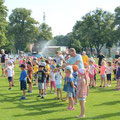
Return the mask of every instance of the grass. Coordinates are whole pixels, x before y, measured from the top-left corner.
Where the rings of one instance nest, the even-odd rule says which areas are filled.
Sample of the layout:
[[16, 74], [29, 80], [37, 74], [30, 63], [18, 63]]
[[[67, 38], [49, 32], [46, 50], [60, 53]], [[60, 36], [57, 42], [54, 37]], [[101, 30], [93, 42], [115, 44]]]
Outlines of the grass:
[[[79, 120], [79, 119], [75, 117], [80, 113], [80, 107], [79, 105], [75, 105], [75, 109], [74, 111], [70, 111], [66, 110], [68, 104], [68, 100], [67, 102], [63, 102], [58, 100], [55, 100], [56, 95], [54, 94], [48, 94], [45, 98], [45, 100], [40, 100], [42, 99], [35, 97], [38, 95], [38, 91], [37, 87], [33, 87], [33, 93], [27, 94], [27, 99], [23, 101], [18, 100], [21, 98], [22, 91], [20, 91], [19, 82], [20, 70], [17, 65], [15, 69], [15, 86], [10, 92], [8, 89], [8, 82], [6, 78], [2, 77], [0, 77], [0, 120]], [[112, 87], [108, 88], [101, 88], [97, 87], [95, 88], [91, 88], [89, 92], [89, 96], [87, 97], [86, 108], [86, 116], [85, 120], [119, 120], [120, 118], [120, 91], [115, 91], [114, 88], [115, 90], [116, 81], [112, 81]], [[97, 84], [100, 85], [100, 79], [98, 74], [97, 78], [98, 78]], [[63, 93], [64, 98], [66, 94], [63, 91]]]

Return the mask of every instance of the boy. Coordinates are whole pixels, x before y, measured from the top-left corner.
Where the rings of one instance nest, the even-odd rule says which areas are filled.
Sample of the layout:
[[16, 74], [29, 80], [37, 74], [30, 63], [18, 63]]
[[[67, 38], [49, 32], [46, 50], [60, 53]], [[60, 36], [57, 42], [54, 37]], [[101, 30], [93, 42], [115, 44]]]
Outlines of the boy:
[[13, 75], [13, 68], [12, 63], [13, 65], [12, 61], [8, 61], [8, 67], [5, 68], [4, 71], [7, 71], [8, 80], [9, 84], [9, 89], [7, 90], [11, 90], [12, 89], [12, 85]]
[[[39, 65], [39, 69], [37, 73], [38, 77], [38, 85], [39, 93], [38, 97], [42, 97], [40, 98], [43, 99], [44, 99], [44, 82], [46, 78], [45, 72], [44, 69], [44, 65], [40, 64], [42, 65]], [[41, 96], [41, 95], [42, 95], [43, 96]]]
[[21, 64], [20, 67], [22, 71], [21, 70], [20, 81], [20, 87], [22, 91], [23, 89], [23, 97], [22, 95], [21, 100], [25, 100], [26, 98], [26, 88], [27, 90], [26, 81], [27, 74], [25, 70], [25, 65], [23, 64]]

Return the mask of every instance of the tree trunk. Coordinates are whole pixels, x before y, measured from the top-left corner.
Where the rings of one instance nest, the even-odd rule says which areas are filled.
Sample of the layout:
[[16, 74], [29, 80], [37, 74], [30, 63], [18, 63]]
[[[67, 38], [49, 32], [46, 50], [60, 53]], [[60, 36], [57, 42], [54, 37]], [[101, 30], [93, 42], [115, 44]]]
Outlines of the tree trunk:
[[111, 48], [109, 46], [108, 50], [108, 54], [110, 58], [111, 56]]

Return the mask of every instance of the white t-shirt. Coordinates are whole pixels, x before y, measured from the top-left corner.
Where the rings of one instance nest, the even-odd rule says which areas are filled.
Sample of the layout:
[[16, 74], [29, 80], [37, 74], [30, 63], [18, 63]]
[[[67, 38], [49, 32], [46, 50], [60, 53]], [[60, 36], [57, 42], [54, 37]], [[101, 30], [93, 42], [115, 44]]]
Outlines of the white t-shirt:
[[106, 69], [106, 74], [111, 74], [112, 72], [112, 67], [111, 66], [107, 66]]
[[12, 66], [8, 66], [7, 73], [8, 73], [8, 77], [12, 77], [13, 75], [13, 67]]
[[56, 63], [57, 64], [63, 65], [62, 64], [63, 60], [63, 58], [64, 60], [63, 55], [58, 56], [60, 57], [55, 57]]
[[93, 75], [94, 75], [94, 71], [95, 67], [94, 65], [89, 65], [90, 70], [90, 74]]
[[58, 84], [62, 84], [62, 79], [61, 81], [62, 77], [60, 73], [61, 72], [57, 72], [55, 76], [55, 83]]
[[55, 81], [55, 74], [51, 69], [50, 71], [50, 79], [49, 77], [50, 81]]

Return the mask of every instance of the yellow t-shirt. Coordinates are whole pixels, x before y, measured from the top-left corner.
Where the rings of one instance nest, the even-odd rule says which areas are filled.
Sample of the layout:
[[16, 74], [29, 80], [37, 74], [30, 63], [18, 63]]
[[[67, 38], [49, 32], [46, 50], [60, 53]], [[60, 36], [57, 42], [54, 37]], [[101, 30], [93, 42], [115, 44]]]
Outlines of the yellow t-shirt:
[[34, 73], [38, 72], [38, 65], [34, 65], [33, 67]]
[[50, 72], [50, 66], [47, 64], [45, 68], [46, 69], [49, 74]]
[[88, 56], [86, 55], [84, 56], [82, 56], [83, 62], [84, 63], [88, 63]]

